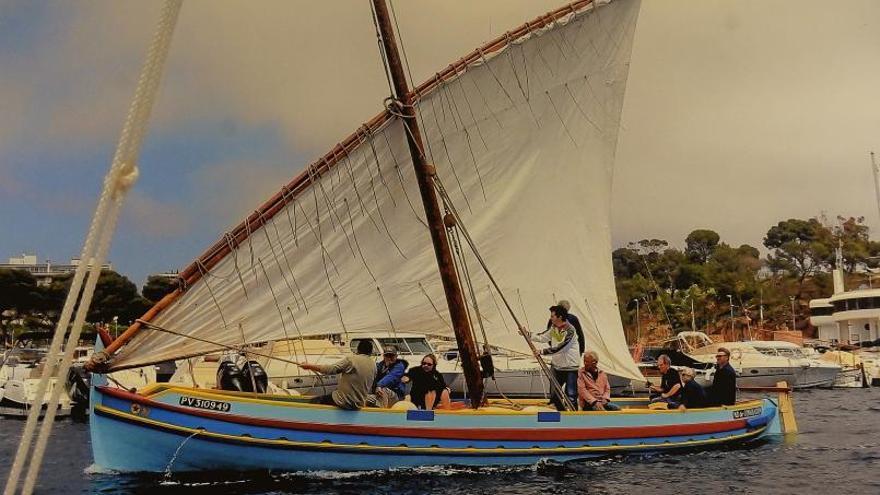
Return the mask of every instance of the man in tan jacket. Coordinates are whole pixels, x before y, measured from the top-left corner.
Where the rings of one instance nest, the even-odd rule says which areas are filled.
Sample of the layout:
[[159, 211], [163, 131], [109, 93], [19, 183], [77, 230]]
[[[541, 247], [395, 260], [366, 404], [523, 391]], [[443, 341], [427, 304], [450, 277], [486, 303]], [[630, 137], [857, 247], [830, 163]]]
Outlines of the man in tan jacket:
[[333, 405], [345, 409], [356, 410], [365, 406], [367, 397], [373, 384], [376, 372], [376, 363], [372, 356], [373, 346], [371, 340], [361, 340], [357, 348], [357, 354], [343, 359], [331, 365], [321, 365], [306, 363], [298, 364], [302, 369], [309, 370], [325, 375], [339, 374], [337, 389], [330, 394], [314, 398], [311, 403]]

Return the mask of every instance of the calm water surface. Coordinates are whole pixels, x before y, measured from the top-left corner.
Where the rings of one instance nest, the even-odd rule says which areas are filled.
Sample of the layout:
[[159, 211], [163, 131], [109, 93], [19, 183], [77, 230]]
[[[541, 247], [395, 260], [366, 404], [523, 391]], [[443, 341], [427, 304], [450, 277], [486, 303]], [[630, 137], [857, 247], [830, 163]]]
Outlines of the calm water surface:
[[[57, 423], [44, 464], [38, 493], [94, 493], [279, 494], [310, 493], [332, 494], [409, 493], [487, 494], [492, 493], [518, 494], [579, 493], [603, 494], [654, 493], [725, 493], [748, 494], [782, 493], [875, 494], [880, 490], [880, 388], [869, 389], [805, 391], [794, 394], [800, 433], [793, 441], [770, 441], [747, 447], [679, 454], [621, 457], [562, 465], [549, 464], [513, 469], [474, 469], [438, 468], [366, 473], [265, 474], [237, 475], [217, 473], [197, 478], [183, 478], [178, 475], [143, 477], [102, 473], [92, 468], [87, 423], [66, 419]], [[6, 419], [0, 421], [0, 464], [4, 481], [12, 461], [24, 421]]]

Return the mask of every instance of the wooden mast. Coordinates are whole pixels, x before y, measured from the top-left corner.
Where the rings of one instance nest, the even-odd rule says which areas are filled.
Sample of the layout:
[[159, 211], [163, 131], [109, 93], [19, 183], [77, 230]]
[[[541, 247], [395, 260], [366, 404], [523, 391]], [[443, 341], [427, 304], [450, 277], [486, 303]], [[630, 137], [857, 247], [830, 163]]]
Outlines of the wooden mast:
[[402, 105], [399, 109], [404, 124], [409, 130], [405, 131], [433, 245], [459, 351], [459, 357], [465, 377], [472, 406], [479, 407], [483, 394], [483, 381], [478, 361], [476, 344], [473, 339], [466, 308], [450, 249], [444, 222], [433, 186], [433, 177], [436, 171], [434, 167], [428, 164], [423, 152], [424, 148], [416, 118], [412, 95], [410, 94], [398, 51], [385, 0], [372, 0], [388, 66], [396, 97]]

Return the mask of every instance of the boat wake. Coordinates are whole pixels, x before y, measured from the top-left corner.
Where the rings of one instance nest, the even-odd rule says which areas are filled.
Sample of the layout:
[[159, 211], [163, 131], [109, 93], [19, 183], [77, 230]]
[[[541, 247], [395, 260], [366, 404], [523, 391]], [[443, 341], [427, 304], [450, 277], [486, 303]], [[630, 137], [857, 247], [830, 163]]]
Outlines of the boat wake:
[[115, 475], [120, 473], [114, 470], [103, 467], [93, 463], [85, 468], [83, 471], [84, 474], [89, 475]]

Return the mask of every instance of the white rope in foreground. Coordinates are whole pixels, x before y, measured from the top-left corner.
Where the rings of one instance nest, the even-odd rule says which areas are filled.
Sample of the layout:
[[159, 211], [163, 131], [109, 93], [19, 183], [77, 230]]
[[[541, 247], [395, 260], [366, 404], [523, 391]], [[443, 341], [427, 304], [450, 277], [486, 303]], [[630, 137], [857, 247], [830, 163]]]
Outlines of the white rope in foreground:
[[[47, 388], [52, 379], [65, 380], [72, 361], [72, 355], [80, 334], [106, 256], [125, 196], [138, 177], [137, 159], [155, 98], [173, 32], [183, 0], [167, 0], [163, 6], [158, 27], [150, 45], [133, 100], [123, 127], [111, 167], [106, 176], [100, 198], [79, 259], [84, 261], [78, 266], [54, 334], [46, 360], [47, 364], [38, 385], [34, 407], [30, 411], [3, 494], [14, 495], [31, 446]], [[21, 491], [25, 495], [32, 493], [55, 418], [59, 397], [65, 387], [55, 386], [52, 393]], [[78, 309], [63, 354], [60, 358], [61, 343], [78, 300]], [[83, 289], [83, 282], [88, 269], [88, 278]]]

